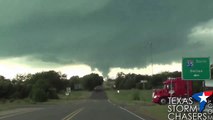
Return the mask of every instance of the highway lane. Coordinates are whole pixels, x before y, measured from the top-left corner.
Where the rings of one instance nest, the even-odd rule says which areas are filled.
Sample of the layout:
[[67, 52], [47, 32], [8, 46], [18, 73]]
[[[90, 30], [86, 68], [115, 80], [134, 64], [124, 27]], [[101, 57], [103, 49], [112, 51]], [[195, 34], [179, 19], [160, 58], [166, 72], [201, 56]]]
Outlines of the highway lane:
[[85, 104], [84, 108], [79, 114], [72, 118], [74, 119], [71, 120], [146, 120], [142, 118], [137, 117], [139, 116], [133, 115], [134, 114], [128, 112], [124, 109], [112, 104], [106, 100], [92, 100]]
[[[110, 102], [107, 98], [104, 92], [94, 92], [91, 97], [91, 98], [85, 101], [80, 101], [76, 103], [78, 104], [71, 104], [67, 103], [59, 105], [47, 106], [40, 106], [36, 108], [38, 109], [33, 108], [34, 109], [32, 110], [24, 113], [24, 112], [10, 116], [1, 116], [0, 114], [0, 120], [145, 120], [144, 118], [140, 117], [129, 111], [125, 109], [111, 103]], [[29, 109], [33, 109], [31, 108], [29, 108]]]
[[[38, 109], [31, 111], [29, 110], [31, 109], [35, 109], [34, 107], [24, 108], [26, 109], [25, 112], [20, 112], [7, 115], [2, 115], [0, 116], [0, 120], [60, 120], [69, 114], [73, 111], [74, 111], [79, 108], [79, 105], [83, 103], [82, 102], [77, 105], [73, 105], [73, 104], [66, 103], [59, 105], [55, 105], [47, 106], [49, 105], [39, 106]], [[28, 109], [29, 111], [27, 111]], [[14, 114], [16, 115], [13, 115]]]

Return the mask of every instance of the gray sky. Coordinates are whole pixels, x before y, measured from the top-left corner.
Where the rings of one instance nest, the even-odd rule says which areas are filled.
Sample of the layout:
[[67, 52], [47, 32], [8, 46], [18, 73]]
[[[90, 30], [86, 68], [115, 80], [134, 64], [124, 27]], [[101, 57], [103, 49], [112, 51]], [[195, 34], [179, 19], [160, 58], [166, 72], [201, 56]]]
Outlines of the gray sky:
[[[33, 59], [42, 61], [55, 63], [63, 65], [70, 64], [87, 64], [93, 68], [97, 68], [107, 74], [110, 68], [116, 67], [127, 68], [132, 68], [136, 67], [141, 68], [151, 63], [151, 52], [150, 43], [152, 43], [153, 62], [156, 64], [168, 64], [174, 62], [180, 62], [183, 56], [196, 57], [204, 57], [208, 56], [213, 57], [212, 51], [213, 51], [213, 0], [59, 0], [0, 0], [0, 59], [28, 56], [30, 56], [29, 60]], [[39, 66], [39, 64], [33, 64], [30, 66]]]

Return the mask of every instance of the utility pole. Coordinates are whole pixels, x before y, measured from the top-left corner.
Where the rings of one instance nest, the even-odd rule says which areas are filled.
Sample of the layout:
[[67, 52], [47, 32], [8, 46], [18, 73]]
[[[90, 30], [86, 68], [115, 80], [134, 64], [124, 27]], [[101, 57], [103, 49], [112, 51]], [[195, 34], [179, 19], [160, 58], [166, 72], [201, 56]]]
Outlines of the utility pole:
[[153, 49], [152, 44], [152, 40], [150, 43], [150, 48], [151, 60], [151, 74], [153, 77], [153, 54], [152, 56], [153, 52], [152, 47]]

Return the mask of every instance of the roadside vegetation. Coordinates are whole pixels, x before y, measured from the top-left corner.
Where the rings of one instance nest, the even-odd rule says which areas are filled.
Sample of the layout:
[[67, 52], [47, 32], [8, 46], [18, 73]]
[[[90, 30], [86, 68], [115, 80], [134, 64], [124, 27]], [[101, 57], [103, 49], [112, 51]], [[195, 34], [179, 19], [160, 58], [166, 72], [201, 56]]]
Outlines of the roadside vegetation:
[[[40, 72], [33, 74], [22, 75], [22, 74], [17, 75], [14, 79], [7, 79], [6, 80], [4, 76], [0, 76], [0, 102], [9, 101], [13, 102], [14, 100], [25, 99], [29, 99], [34, 102], [45, 102], [51, 99], [59, 99], [58, 94], [72, 91], [81, 90], [85, 90], [92, 91], [95, 87], [103, 84], [103, 77], [93, 73], [86, 75], [82, 77], [74, 76], [68, 79], [66, 75], [59, 72], [51, 71], [47, 71], [45, 72]], [[158, 88], [162, 86], [163, 81], [170, 77], [181, 77], [181, 72], [163, 72], [152, 76], [136, 74], [130, 74], [118, 73], [116, 79], [108, 79], [103, 86], [107, 89], [125, 90], [134, 89], [147, 89], [149, 90]], [[194, 85], [195, 90], [200, 91], [201, 87], [199, 82], [195, 82], [198, 83]], [[138, 101], [137, 94], [139, 93], [135, 93], [134, 99]], [[147, 82], [144, 84], [141, 82], [145, 80]]]
[[[133, 111], [140, 114], [145, 114], [154, 118], [160, 118], [165, 119], [166, 115], [166, 106], [155, 104], [151, 102], [152, 89], [161, 88], [163, 81], [170, 77], [181, 77], [181, 72], [163, 72], [152, 76], [136, 74], [130, 74], [118, 73], [116, 79], [107, 79], [104, 83], [103, 77], [93, 73], [82, 77], [76, 76], [69, 78], [68, 79], [66, 75], [59, 72], [51, 71], [46, 71], [33, 74], [22, 75], [18, 75], [13, 79], [7, 79], [6, 80], [4, 76], [0, 76], [0, 103], [1, 107], [0, 110], [8, 109], [22, 105], [43, 104], [40, 102], [44, 102], [46, 104], [54, 104], [56, 103], [87, 99], [90, 95], [92, 90], [97, 86], [104, 85], [104, 87], [107, 91], [108, 96], [111, 101], [122, 106], [127, 107]], [[197, 80], [193, 86], [194, 92], [203, 90], [200, 84]], [[148, 81], [144, 84], [143, 84], [142, 80]], [[117, 90], [120, 90], [119, 94], [118, 95]], [[211, 76], [213, 76], [213, 72], [212, 70]], [[64, 95], [69, 94], [70, 95]]]
[[[46, 72], [42, 72], [34, 74], [22, 75], [17, 75], [17, 77], [11, 80], [7, 79], [4, 78], [4, 76], [0, 76], [0, 103], [11, 102], [18, 100], [25, 100], [35, 102], [45, 102], [49, 100], [55, 99], [59, 99], [62, 97], [58, 95], [61, 94], [65, 94], [65, 92], [71, 92], [76, 93], [73, 91], [83, 91], [81, 90], [89, 91], [93, 90], [96, 86], [102, 85], [103, 81], [103, 77], [102, 77], [97, 74], [91, 73], [93, 74], [86, 75], [82, 77], [74, 76], [68, 79], [66, 75], [58, 72], [52, 71], [48, 71]], [[81, 96], [80, 94], [79, 97]]]
[[2, 111], [16, 108], [25, 107], [41, 105], [51, 105], [68, 103], [71, 104], [75, 104], [77, 102], [83, 101], [88, 99], [91, 95], [92, 92], [90, 91], [83, 90], [79, 91], [74, 91], [72, 92], [68, 95], [66, 95], [63, 93], [58, 94], [59, 99], [49, 99], [48, 101], [44, 102], [36, 102], [29, 98], [20, 99], [16, 99], [12, 101], [9, 99], [5, 99], [0, 101], [0, 111]]

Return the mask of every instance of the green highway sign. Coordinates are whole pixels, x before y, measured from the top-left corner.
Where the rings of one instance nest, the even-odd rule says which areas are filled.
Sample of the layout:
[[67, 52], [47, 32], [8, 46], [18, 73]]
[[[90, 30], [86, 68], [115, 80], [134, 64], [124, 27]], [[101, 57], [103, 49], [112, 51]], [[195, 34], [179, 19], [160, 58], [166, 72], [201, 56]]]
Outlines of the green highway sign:
[[208, 57], [205, 57], [201, 58], [183, 58], [182, 61], [182, 78], [185, 80], [210, 80], [211, 76], [210, 75], [210, 58]]

